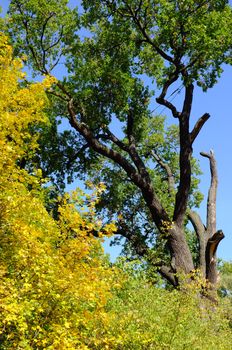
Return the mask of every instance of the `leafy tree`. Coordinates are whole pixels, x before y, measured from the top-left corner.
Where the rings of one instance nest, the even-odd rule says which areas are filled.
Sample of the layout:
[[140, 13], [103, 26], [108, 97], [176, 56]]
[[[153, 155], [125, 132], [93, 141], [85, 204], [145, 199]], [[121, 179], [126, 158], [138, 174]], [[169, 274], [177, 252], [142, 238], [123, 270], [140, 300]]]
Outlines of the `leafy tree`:
[[8, 44], [6, 37], [0, 33], [0, 75], [2, 86], [0, 93], [0, 188], [0, 274], [1, 278], [0, 295], [0, 349], [77, 349], [81, 350], [120, 349], [191, 349], [228, 349], [231, 343], [231, 331], [230, 322], [231, 306], [220, 302], [212, 308], [212, 304], [199, 298], [199, 292], [203, 286], [197, 275], [193, 284], [184, 284], [185, 290], [181, 292], [164, 290], [161, 285], [156, 287], [147, 280], [140, 265], [118, 261], [115, 267], [111, 267], [103, 254], [99, 239], [95, 238], [92, 233], [97, 232], [99, 236], [113, 233], [116, 228], [113, 224], [102, 226], [95, 214], [95, 207], [100, 195], [104, 190], [104, 185], [100, 184], [97, 190], [89, 195], [84, 196], [80, 190], [59, 198], [58, 216], [55, 221], [45, 208], [49, 188], [41, 186], [44, 182], [41, 170], [35, 168], [29, 172], [21, 166], [23, 159], [33, 159], [38, 146], [38, 135], [32, 131], [46, 126], [49, 121], [45, 112], [49, 103], [45, 92], [55, 79], [46, 78], [42, 83], [26, 84], [20, 59], [12, 59], [12, 49]]
[[[41, 187], [42, 179], [40, 169], [34, 169], [34, 173], [30, 174], [19, 165], [24, 157], [32, 157], [38, 145], [36, 134], [32, 135], [31, 130], [32, 126], [49, 123], [44, 110], [48, 103], [45, 91], [53, 81], [47, 78], [41, 82], [22, 87], [20, 81], [25, 80], [25, 74], [21, 71], [22, 65], [21, 60], [12, 58], [12, 49], [9, 45], [5, 36], [0, 33], [0, 77], [1, 81], [0, 98], [0, 244], [0, 273], [1, 277], [0, 296], [0, 349], [89, 349], [88, 344], [90, 340], [94, 343], [95, 334], [89, 334], [93, 327], [97, 328], [98, 321], [107, 324], [110, 316], [105, 308], [112, 291], [120, 286], [123, 276], [119, 277], [116, 269], [110, 268], [107, 260], [103, 255], [100, 241], [91, 234], [94, 229], [101, 233], [101, 225], [95, 217], [94, 204], [97, 193], [84, 197], [82, 193], [77, 192], [60, 198], [59, 219], [55, 221], [48, 213], [44, 205], [47, 190]], [[112, 234], [115, 225], [104, 226], [104, 233]], [[102, 343], [107, 342], [106, 338], [102, 338]], [[100, 186], [98, 192], [103, 190]]]
[[[29, 63], [35, 71], [49, 76], [58, 65], [60, 57], [65, 60], [68, 75], [61, 81], [57, 81], [53, 88], [54, 112], [67, 118], [75, 136], [76, 144], [70, 154], [70, 146], [66, 153], [72, 161], [84, 153], [84, 161], [80, 162], [74, 170], [85, 170], [92, 167], [93, 172], [100, 171], [99, 178], [109, 181], [108, 193], [102, 199], [111, 215], [117, 216], [118, 234], [127, 238], [136, 253], [148, 260], [174, 287], [181, 283], [177, 273], [188, 274], [198, 267], [213, 288], [217, 283], [216, 253], [217, 247], [224, 234], [216, 229], [216, 201], [217, 179], [216, 164], [213, 152], [201, 154], [209, 160], [211, 171], [211, 184], [208, 197], [207, 220], [205, 226], [198, 214], [191, 210], [191, 194], [196, 186], [192, 180], [192, 150], [195, 139], [210, 116], [206, 113], [200, 117], [191, 130], [190, 121], [194, 91], [197, 83], [204, 91], [214, 86], [222, 71], [222, 64], [231, 61], [231, 8], [225, 0], [214, 1], [168, 0], [156, 1], [124, 0], [82, 1], [83, 13], [68, 8], [66, 0], [44, 2], [17, 0], [11, 0], [8, 23], [10, 33], [15, 46], [15, 52], [25, 52], [29, 58]], [[161, 120], [153, 116], [149, 102], [153, 94], [142, 80], [145, 75], [155, 82], [159, 91], [156, 102], [170, 111], [178, 126], [178, 131], [169, 129], [165, 136], [160, 131], [164, 126], [155, 127]], [[194, 265], [194, 260], [186, 237], [185, 226], [187, 218], [192, 222], [198, 242], [198, 263]], [[169, 94], [182, 90], [182, 105], [175, 105]], [[172, 134], [178, 132], [179, 143], [173, 147]], [[120, 130], [117, 136], [112, 130], [112, 124]], [[164, 256], [167, 251], [169, 255], [169, 261]], [[181, 85], [173, 92], [177, 83]], [[176, 156], [178, 152], [178, 167]], [[139, 217], [141, 211], [143, 219]]]

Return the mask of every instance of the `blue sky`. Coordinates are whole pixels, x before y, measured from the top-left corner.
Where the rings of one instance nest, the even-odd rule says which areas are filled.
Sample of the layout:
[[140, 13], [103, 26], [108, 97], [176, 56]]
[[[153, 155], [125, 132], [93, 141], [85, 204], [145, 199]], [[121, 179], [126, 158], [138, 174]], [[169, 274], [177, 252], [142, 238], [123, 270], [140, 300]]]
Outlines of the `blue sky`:
[[[209, 165], [206, 159], [198, 155], [201, 150], [207, 152], [211, 149], [214, 150], [217, 160], [219, 180], [217, 206], [217, 228], [222, 229], [225, 235], [225, 239], [221, 243], [218, 250], [218, 257], [228, 260], [232, 260], [232, 226], [230, 220], [232, 220], [232, 129], [232, 90], [231, 86], [232, 78], [232, 66], [224, 66], [224, 72], [217, 85], [212, 89], [204, 93], [198, 88], [196, 88], [193, 106], [192, 119], [192, 126], [198, 118], [206, 112], [210, 113], [211, 117], [207, 122], [195, 142], [194, 151], [194, 156], [200, 160], [200, 166], [204, 173], [201, 179], [200, 189], [205, 194], [205, 199], [199, 211], [203, 219], [205, 219], [206, 213], [206, 203], [207, 195], [210, 179]], [[110, 253], [113, 258], [118, 254], [119, 249], [114, 247], [110, 248], [106, 242], [105, 247], [106, 251]], [[9, 0], [3, 0], [1, 4], [4, 14], [9, 3]], [[80, 2], [73, 0], [69, 2], [72, 6]], [[162, 108], [157, 110], [157, 114], [161, 112]], [[167, 114], [167, 111], [162, 112]]]

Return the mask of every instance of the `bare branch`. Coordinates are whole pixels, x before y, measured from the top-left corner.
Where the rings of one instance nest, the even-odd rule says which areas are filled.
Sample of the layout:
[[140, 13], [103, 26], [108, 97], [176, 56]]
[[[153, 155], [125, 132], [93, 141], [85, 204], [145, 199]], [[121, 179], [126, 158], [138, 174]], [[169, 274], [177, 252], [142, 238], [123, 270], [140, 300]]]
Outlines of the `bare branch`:
[[191, 143], [192, 145], [198, 135], [203, 126], [210, 117], [211, 116], [207, 113], [206, 113], [200, 118], [199, 118], [194, 127], [191, 133], [190, 134]]
[[211, 149], [210, 153], [201, 152], [200, 154], [204, 157], [208, 158], [210, 163], [211, 179], [210, 187], [209, 189], [207, 203], [207, 224], [205, 242], [206, 240], [206, 250], [205, 254], [206, 264], [206, 277], [210, 283], [212, 289], [215, 288], [217, 281], [217, 262], [216, 253], [218, 245], [224, 237], [224, 233], [220, 230], [216, 232], [216, 200], [218, 180], [216, 162], [213, 151]]
[[127, 152], [129, 152], [129, 149], [127, 145], [122, 141], [117, 138], [116, 135], [115, 135], [107, 128], [105, 128], [105, 131], [107, 135], [109, 140], [110, 140], [115, 144], [121, 149]]
[[173, 74], [173, 76], [168, 79], [164, 84], [162, 91], [159, 97], [157, 98], [156, 99], [157, 103], [158, 103], [166, 107], [171, 111], [174, 118], [179, 118], [181, 114], [180, 113], [174, 105], [169, 101], [165, 99], [165, 97], [170, 86], [176, 81], [177, 81], [179, 72], [176, 70]]
[[211, 180], [211, 182], [210, 187], [208, 192], [207, 207], [207, 232], [208, 238], [212, 237], [212, 236], [216, 231], [216, 200], [218, 181], [218, 177], [217, 173], [216, 160], [214, 156], [214, 153], [211, 149], [210, 153], [206, 153], [202, 152], [200, 154], [204, 157], [208, 158], [210, 162]]
[[130, 156], [137, 168], [142, 177], [151, 184], [151, 181], [150, 176], [142, 159], [139, 155], [136, 149], [136, 147], [134, 143], [132, 143], [129, 147], [129, 154]]
[[206, 228], [197, 212], [190, 210], [188, 212], [188, 218], [192, 224], [195, 232], [196, 233], [199, 245], [199, 256], [200, 268], [203, 276], [205, 277], [206, 275], [206, 262], [205, 257], [206, 239]]
[[193, 211], [194, 210], [189, 210], [188, 213], [188, 218], [191, 222], [197, 235], [199, 238], [200, 239], [204, 234], [206, 230], [206, 228], [197, 212]]

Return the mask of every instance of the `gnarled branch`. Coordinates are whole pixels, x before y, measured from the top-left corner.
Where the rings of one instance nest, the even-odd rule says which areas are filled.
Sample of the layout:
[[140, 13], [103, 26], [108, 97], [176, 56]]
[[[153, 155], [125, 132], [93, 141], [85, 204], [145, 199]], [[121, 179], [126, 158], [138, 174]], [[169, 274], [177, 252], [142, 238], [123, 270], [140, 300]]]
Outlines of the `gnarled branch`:
[[108, 147], [99, 141], [93, 134], [90, 129], [85, 123], [78, 121], [75, 111], [73, 103], [73, 99], [71, 99], [68, 104], [68, 110], [70, 117], [70, 125], [82, 135], [85, 139], [90, 147], [98, 153], [112, 160], [122, 168], [127, 174], [134, 184], [140, 188], [144, 199], [147, 204], [150, 211], [153, 219], [155, 223], [158, 228], [162, 227], [162, 223], [165, 221], [170, 221], [167, 213], [163, 207], [155, 192], [150, 178], [148, 173], [145, 168], [145, 177], [143, 173], [137, 171], [135, 167], [124, 157], [118, 152]]
[[164, 84], [163, 88], [160, 95], [156, 98], [156, 102], [166, 107], [171, 111], [174, 118], [179, 118], [181, 114], [173, 104], [165, 98], [168, 90], [171, 85], [178, 79], [179, 75], [179, 71], [177, 69], [174, 74], [171, 76], [169, 78]]
[[206, 113], [200, 118], [199, 118], [194, 127], [190, 135], [191, 143], [192, 145], [198, 135], [200, 131], [205, 123], [210, 117], [211, 116], [207, 113]]
[[208, 158], [210, 162], [211, 180], [211, 182], [210, 187], [208, 192], [207, 207], [207, 238], [210, 238], [216, 231], [216, 200], [218, 181], [217, 169], [216, 165], [216, 161], [213, 150], [211, 150], [210, 153], [201, 152], [200, 154], [204, 157]]

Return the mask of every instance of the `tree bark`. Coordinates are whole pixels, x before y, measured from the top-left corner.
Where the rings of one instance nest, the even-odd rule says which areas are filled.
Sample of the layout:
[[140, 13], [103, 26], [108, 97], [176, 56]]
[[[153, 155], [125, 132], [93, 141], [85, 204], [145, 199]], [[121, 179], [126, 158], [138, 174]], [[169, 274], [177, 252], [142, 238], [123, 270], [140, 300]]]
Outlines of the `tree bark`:
[[200, 251], [199, 252], [200, 267], [202, 274], [206, 279], [209, 283], [209, 288], [215, 291], [218, 279], [217, 262], [216, 254], [219, 243], [224, 237], [224, 233], [220, 230], [216, 231], [216, 201], [218, 181], [217, 169], [215, 156], [213, 151], [211, 149], [210, 153], [201, 152], [201, 155], [209, 159], [211, 176], [211, 180], [210, 187], [208, 192], [207, 205], [207, 210], [206, 227], [202, 222], [198, 214], [192, 211], [189, 211], [188, 216], [193, 226], [198, 238], [199, 246]]
[[177, 273], [183, 273], [187, 274], [194, 270], [194, 266], [191, 252], [187, 243], [183, 225], [179, 227], [177, 223], [173, 223], [173, 225], [171, 229], [170, 230], [168, 242], [170, 246], [170, 249], [172, 257], [172, 264], [173, 270], [174, 268]]
[[219, 243], [224, 237], [224, 233], [220, 230], [216, 231], [216, 201], [218, 182], [218, 178], [216, 162], [215, 156], [213, 151], [211, 149], [210, 153], [201, 152], [201, 155], [209, 159], [211, 176], [211, 182], [208, 194], [207, 205], [207, 221], [205, 239], [206, 250], [205, 254], [206, 266], [206, 278], [209, 282], [212, 289], [215, 289], [217, 282], [218, 278], [217, 265], [217, 261], [216, 254]]
[[206, 228], [197, 212], [190, 210], [188, 212], [188, 218], [192, 224], [198, 239], [199, 247], [199, 265], [202, 275], [203, 278], [207, 277], [206, 276], [206, 258], [205, 254], [206, 250], [206, 238], [205, 240], [206, 232]]
[[216, 256], [217, 248], [220, 242], [224, 237], [223, 231], [219, 230], [208, 240], [207, 244], [205, 256], [206, 256], [206, 277], [210, 284], [210, 289], [215, 289], [218, 281], [217, 260]]

